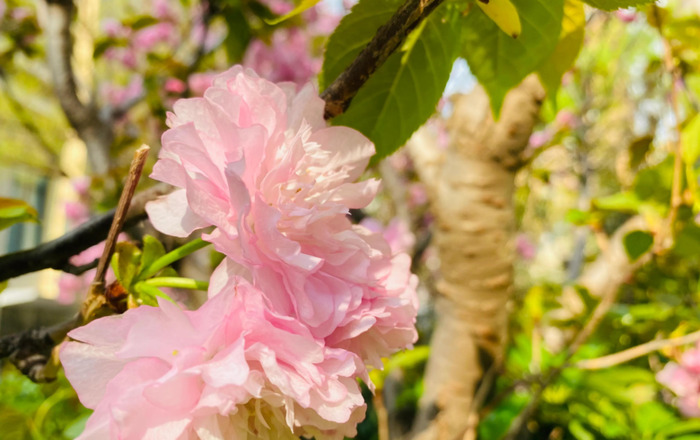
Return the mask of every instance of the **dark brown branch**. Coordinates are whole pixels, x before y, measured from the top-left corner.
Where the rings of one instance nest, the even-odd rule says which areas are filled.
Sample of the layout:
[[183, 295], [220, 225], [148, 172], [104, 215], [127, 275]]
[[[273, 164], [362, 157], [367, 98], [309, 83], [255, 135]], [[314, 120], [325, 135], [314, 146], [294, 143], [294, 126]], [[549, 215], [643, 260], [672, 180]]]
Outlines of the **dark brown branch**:
[[403, 42], [408, 34], [444, 0], [407, 0], [386, 24], [379, 28], [370, 42], [347, 68], [328, 87], [320, 96], [326, 101], [325, 112], [325, 118], [330, 119], [343, 113], [348, 107], [351, 101], [362, 86], [370, 77]]
[[100, 114], [94, 102], [85, 105], [78, 97], [75, 76], [71, 65], [72, 53], [72, 40], [70, 32], [70, 25], [74, 9], [72, 0], [45, 0], [46, 18], [45, 28], [47, 45], [46, 50], [48, 62], [54, 82], [54, 91], [70, 124], [87, 146], [92, 171], [97, 174], [103, 174], [108, 171], [109, 163], [109, 151], [114, 138], [114, 134], [111, 125], [101, 119]]
[[47, 382], [55, 379], [55, 377], [47, 377], [45, 373], [45, 367], [51, 356], [53, 348], [64, 339], [67, 333], [78, 325], [80, 316], [76, 316], [68, 321], [46, 328], [34, 329], [0, 338], [0, 359], [6, 358], [31, 380], [35, 382]]
[[[81, 225], [75, 229], [56, 239], [31, 249], [0, 256], [0, 281], [2, 281], [25, 274], [49, 268], [61, 270], [70, 264], [69, 259], [86, 249], [103, 241], [107, 235], [114, 216], [114, 209]], [[145, 203], [169, 192], [172, 187], [164, 185], [158, 185], [135, 196], [126, 218], [125, 227], [129, 227], [146, 218]]]
[[88, 263], [81, 265], [74, 265], [69, 263], [59, 269], [63, 272], [74, 275], [80, 275], [86, 272], [91, 269], [96, 268], [100, 258], [97, 258], [92, 261]]

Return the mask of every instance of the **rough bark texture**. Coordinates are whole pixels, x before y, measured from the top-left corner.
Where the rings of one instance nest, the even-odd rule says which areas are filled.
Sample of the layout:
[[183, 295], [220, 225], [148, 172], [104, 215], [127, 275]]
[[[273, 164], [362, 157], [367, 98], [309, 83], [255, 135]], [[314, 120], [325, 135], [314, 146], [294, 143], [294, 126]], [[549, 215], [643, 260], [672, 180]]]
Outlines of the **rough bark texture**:
[[109, 152], [114, 136], [110, 122], [101, 120], [99, 110], [94, 102], [85, 104], [78, 98], [76, 81], [71, 63], [73, 50], [70, 26], [74, 9], [72, 0], [46, 0], [44, 5], [45, 29], [47, 44], [46, 53], [54, 84], [54, 91], [69, 122], [86, 145], [92, 172], [99, 175], [105, 175], [109, 169]]
[[499, 122], [494, 122], [487, 97], [481, 89], [456, 99], [453, 115], [449, 121], [450, 143], [442, 161], [438, 161], [415, 143], [410, 146], [418, 162], [422, 156], [432, 158], [425, 171], [435, 177], [429, 184], [436, 221], [435, 241], [441, 260], [441, 279], [437, 286], [439, 295], [436, 301], [437, 322], [431, 345], [431, 355], [426, 371], [424, 389], [415, 430], [419, 439], [450, 440], [463, 437], [468, 428], [474, 395], [486, 368], [502, 356], [507, 328], [507, 303], [513, 291], [513, 268], [515, 219], [512, 201], [515, 173], [522, 164], [521, 153], [527, 145], [544, 93], [536, 78], [530, 77], [506, 97]]

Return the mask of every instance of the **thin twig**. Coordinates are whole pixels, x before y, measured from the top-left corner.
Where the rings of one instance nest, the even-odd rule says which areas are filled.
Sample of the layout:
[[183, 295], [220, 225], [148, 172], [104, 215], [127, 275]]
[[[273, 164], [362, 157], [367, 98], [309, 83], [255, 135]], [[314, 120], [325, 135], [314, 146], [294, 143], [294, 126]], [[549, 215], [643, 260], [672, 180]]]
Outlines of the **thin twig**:
[[444, 0], [406, 0], [386, 24], [379, 28], [373, 38], [348, 67], [327, 88], [320, 96], [326, 101], [325, 118], [330, 119], [343, 113], [362, 86], [370, 77], [389, 57], [403, 42], [409, 33], [439, 5]]
[[108, 233], [104, 249], [98, 263], [94, 279], [90, 287], [88, 294], [81, 307], [81, 317], [83, 322], [90, 322], [97, 309], [101, 308], [106, 302], [104, 295], [104, 282], [109, 262], [115, 249], [117, 238], [125, 223], [130, 204], [144, 167], [147, 156], [150, 150], [149, 146], [143, 145], [135, 152], [124, 188], [122, 191], [110, 229]]
[[667, 238], [673, 237], [673, 229], [678, 213], [678, 211], [683, 202], [682, 197], [682, 186], [683, 166], [681, 132], [681, 120], [677, 89], [677, 83], [681, 81], [681, 77], [679, 69], [675, 66], [673, 54], [673, 49], [668, 39], [664, 36], [662, 22], [662, 16], [657, 5], [652, 5], [652, 10], [654, 17], [654, 22], [660, 35], [664, 48], [663, 60], [665, 69], [671, 76], [671, 86], [669, 92], [669, 99], [671, 106], [671, 110], [674, 117], [674, 128], [676, 136], [673, 145], [674, 162], [671, 195], [671, 205], [667, 220], [666, 227], [661, 233], [658, 242], [659, 246], [664, 247], [668, 247]]
[[580, 361], [575, 364], [576, 368], [591, 370], [601, 369], [611, 367], [654, 352], [666, 348], [679, 346], [689, 344], [700, 341], [700, 330], [692, 333], [679, 337], [651, 341], [616, 353], [597, 358]]

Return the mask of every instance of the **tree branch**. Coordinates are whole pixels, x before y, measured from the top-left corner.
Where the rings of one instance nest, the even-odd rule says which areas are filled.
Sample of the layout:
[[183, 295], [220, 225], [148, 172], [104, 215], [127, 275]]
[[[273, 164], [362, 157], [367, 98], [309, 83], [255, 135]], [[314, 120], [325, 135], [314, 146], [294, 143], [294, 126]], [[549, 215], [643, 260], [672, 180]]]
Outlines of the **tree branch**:
[[45, 11], [46, 21], [45, 26], [47, 46], [46, 50], [48, 62], [54, 82], [54, 91], [70, 124], [85, 143], [87, 147], [92, 171], [97, 174], [105, 174], [109, 167], [109, 151], [114, 138], [114, 134], [111, 125], [100, 119], [100, 113], [93, 102], [86, 105], [78, 97], [75, 76], [71, 65], [72, 51], [72, 40], [70, 32], [70, 25], [74, 9], [72, 0], [45, 0]]
[[575, 364], [576, 368], [591, 370], [602, 369], [617, 365], [668, 347], [673, 347], [690, 344], [700, 340], [700, 330], [692, 333], [679, 337], [651, 341], [616, 353], [597, 358], [580, 361]]
[[369, 78], [388, 58], [402, 43], [408, 34], [444, 0], [406, 0], [386, 24], [379, 28], [370, 42], [353, 61], [328, 87], [320, 96], [326, 101], [325, 118], [330, 119], [343, 113], [348, 107], [351, 101], [362, 86]]
[[[103, 241], [107, 235], [114, 216], [114, 209], [100, 216], [94, 218], [56, 239], [31, 249], [0, 256], [0, 282], [5, 280], [29, 273], [49, 268], [62, 270], [70, 265], [69, 259], [86, 249]], [[172, 187], [162, 184], [153, 187], [135, 196], [126, 217], [125, 227], [129, 227], [146, 218], [145, 203], [169, 192]]]

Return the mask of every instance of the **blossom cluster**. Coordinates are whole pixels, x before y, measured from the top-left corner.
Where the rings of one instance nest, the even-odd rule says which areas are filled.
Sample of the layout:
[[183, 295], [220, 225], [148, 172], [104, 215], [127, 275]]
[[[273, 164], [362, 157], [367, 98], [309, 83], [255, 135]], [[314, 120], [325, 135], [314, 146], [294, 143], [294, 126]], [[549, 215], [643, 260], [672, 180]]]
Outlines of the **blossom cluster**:
[[672, 362], [667, 363], [661, 371], [656, 376], [658, 382], [667, 387], [677, 396], [676, 403], [681, 413], [688, 417], [700, 417], [700, 343], [696, 348], [685, 351], [681, 356], [680, 363]]
[[374, 198], [380, 182], [372, 179], [358, 182], [375, 148], [361, 133], [345, 127], [327, 127], [323, 117], [324, 103], [310, 84], [298, 90], [293, 83], [275, 84], [237, 66], [215, 78], [203, 97], [177, 101], [167, 121], [170, 129], [163, 134], [161, 153], [151, 176], [179, 189], [147, 206], [150, 222], [163, 233], [185, 238], [197, 229], [215, 227], [201, 236], [226, 257], [210, 278], [209, 300], [197, 311], [183, 311], [164, 301], [159, 308], [139, 307], [120, 316], [100, 319], [69, 334], [76, 342], [67, 343], [61, 354], [66, 373], [85, 405], [96, 410], [81, 438], [166, 439], [228, 438], [294, 438], [298, 436], [337, 439], [352, 435], [365, 410], [357, 379], [369, 383], [368, 367], [380, 368], [382, 358], [415, 342], [416, 278], [410, 272], [410, 257], [389, 245], [382, 234], [352, 223], [347, 216], [350, 208], [363, 208]]

